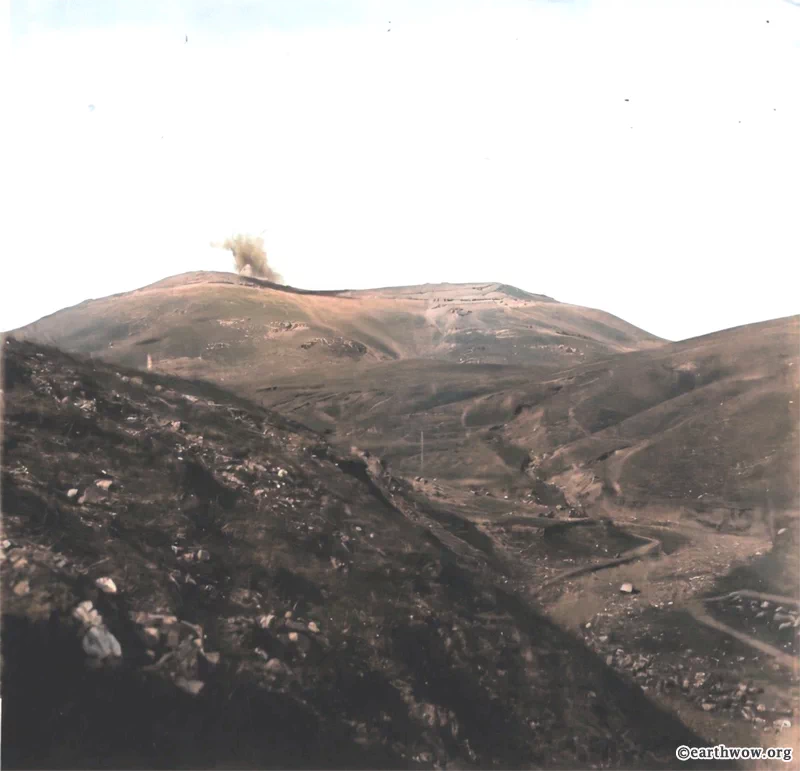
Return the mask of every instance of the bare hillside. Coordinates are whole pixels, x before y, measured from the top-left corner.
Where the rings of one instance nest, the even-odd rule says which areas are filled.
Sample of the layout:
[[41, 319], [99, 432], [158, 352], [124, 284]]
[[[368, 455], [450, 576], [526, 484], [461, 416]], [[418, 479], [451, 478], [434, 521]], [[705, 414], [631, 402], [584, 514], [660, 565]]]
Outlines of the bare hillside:
[[307, 371], [316, 367], [350, 369], [353, 364], [427, 357], [457, 363], [534, 364], [557, 368], [573, 362], [594, 360], [610, 353], [656, 346], [662, 341], [604, 312], [564, 304], [502, 285], [435, 285], [384, 290], [310, 292], [225, 273], [192, 273], [173, 277], [133, 292], [91, 301], [61, 311], [14, 332], [17, 337], [51, 343], [71, 351], [99, 355], [111, 361], [144, 368], [148, 353], [160, 368], [182, 374], [208, 376], [235, 386], [266, 385], [275, 374]]
[[162, 767], [315, 768], [670, 767], [675, 746], [701, 741], [581, 643], [542, 616], [510, 584], [490, 544], [471, 545], [416, 506], [411, 486], [386, 474], [378, 461], [362, 454], [338, 456], [318, 435], [215, 387], [93, 363], [9, 338], [3, 346], [4, 436], [2, 566], [3, 761], [6, 768]]
[[68, 308], [15, 332], [19, 337], [48, 343], [124, 365], [207, 379], [295, 417], [346, 446], [354, 442], [386, 458], [401, 474], [437, 476], [460, 486], [487, 485], [513, 497], [535, 494], [543, 483], [555, 484], [575, 505], [675, 505], [717, 521], [733, 513], [749, 520], [775, 508], [786, 510], [797, 505], [797, 448], [799, 319], [795, 317], [742, 327], [679, 343], [666, 343], [606, 313], [569, 305], [497, 283], [439, 284], [352, 291], [311, 292], [226, 273], [189, 273], [130, 292]]

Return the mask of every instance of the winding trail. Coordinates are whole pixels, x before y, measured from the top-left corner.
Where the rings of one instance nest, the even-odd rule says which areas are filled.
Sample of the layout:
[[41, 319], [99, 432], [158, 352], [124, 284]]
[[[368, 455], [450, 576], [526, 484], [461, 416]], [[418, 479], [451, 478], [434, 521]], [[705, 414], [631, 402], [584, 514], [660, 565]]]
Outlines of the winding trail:
[[735, 597], [744, 597], [757, 600], [764, 600], [780, 604], [791, 604], [800, 607], [800, 599], [786, 596], [758, 592], [750, 590], [736, 590], [726, 594], [708, 598], [704, 598], [702, 602], [708, 602], [719, 601]]
[[[706, 612], [703, 603], [714, 602], [733, 597], [744, 597], [756, 600], [765, 600], [779, 604], [790, 604], [800, 608], [800, 599], [742, 589], [718, 596], [689, 601], [685, 607], [695, 621], [731, 637], [754, 649], [771, 657], [780, 665], [797, 674], [800, 670], [800, 658], [787, 653], [776, 647], [755, 638], [718, 621]], [[632, 562], [660, 549], [662, 544], [658, 539], [647, 538], [647, 543], [623, 553], [620, 557], [582, 566], [563, 572], [541, 584], [536, 594], [547, 588], [570, 578]]]
[[[716, 620], [706, 613], [701, 601], [693, 601], [686, 604], [686, 608], [695, 620], [704, 625], [721, 632], [775, 659], [777, 663], [793, 671], [797, 671], [799, 662], [798, 658], [786, 653], [775, 647], [736, 630]], [[750, 594], [758, 594], [754, 592]]]
[[623, 553], [619, 557], [613, 558], [595, 563], [574, 568], [561, 573], [549, 579], [542, 584], [537, 592], [570, 578], [632, 562], [661, 549], [661, 542], [656, 539], [636, 536], [647, 542]]

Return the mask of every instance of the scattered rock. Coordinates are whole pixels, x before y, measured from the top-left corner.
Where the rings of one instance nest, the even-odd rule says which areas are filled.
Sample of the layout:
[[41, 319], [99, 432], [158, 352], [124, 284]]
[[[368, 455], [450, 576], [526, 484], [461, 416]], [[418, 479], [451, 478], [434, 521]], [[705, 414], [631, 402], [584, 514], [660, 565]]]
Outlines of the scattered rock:
[[205, 685], [204, 681], [196, 680], [192, 680], [182, 677], [180, 677], [175, 680], [177, 686], [182, 690], [194, 696], [198, 695], [201, 692]]
[[290, 632], [288, 636], [290, 641], [295, 642], [299, 641], [298, 640], [299, 636], [297, 632]]
[[202, 651], [203, 658], [212, 666], [217, 666], [220, 661], [220, 652], [208, 652]]
[[82, 641], [82, 646], [85, 652], [90, 656], [101, 660], [111, 657], [121, 657], [122, 653], [120, 644], [111, 632], [104, 626], [93, 626], [85, 634]]
[[620, 587], [619, 591], [623, 593], [631, 594], [635, 592], [634, 587], [632, 583], [623, 583]]
[[117, 594], [117, 589], [116, 585], [112, 579], [108, 577], [103, 577], [96, 579], [95, 584], [99, 589], [105, 593], [110, 594]]
[[72, 499], [76, 498], [79, 494], [79, 490], [76, 488], [72, 488], [67, 491], [66, 495], [68, 499]]
[[155, 625], [170, 626], [178, 623], [177, 617], [170, 615], [140, 611], [141, 612], [131, 612], [130, 617], [133, 622], [140, 625]]
[[14, 586], [13, 591], [15, 595], [19, 596], [23, 596], [27, 595], [30, 591], [30, 585], [27, 579], [19, 582]]
[[701, 706], [704, 711], [708, 712], [714, 710], [716, 707], [716, 705], [712, 703], [707, 702], [703, 702]]
[[172, 626], [167, 630], [166, 635], [165, 643], [167, 647], [172, 648], [177, 648], [180, 643], [180, 633], [178, 627]]
[[275, 615], [270, 613], [270, 614], [260, 616], [257, 620], [257, 625], [263, 629], [269, 629], [273, 623], [275, 619]]
[[314, 633], [319, 633], [319, 628], [317, 624], [313, 621], [310, 621], [307, 626], [308, 630]]
[[204, 635], [203, 628], [201, 625], [191, 623], [185, 620], [181, 620], [180, 624], [195, 634], [198, 638], [202, 639]]
[[94, 609], [92, 602], [87, 600], [82, 602], [73, 609], [72, 616], [86, 627], [98, 626], [102, 624], [102, 617], [96, 609]]
[[277, 477], [282, 478], [287, 477], [288, 473], [285, 469], [281, 468], [279, 468], [277, 472]]
[[112, 480], [106, 479], [95, 480], [95, 486], [102, 490], [108, 491], [114, 484]]

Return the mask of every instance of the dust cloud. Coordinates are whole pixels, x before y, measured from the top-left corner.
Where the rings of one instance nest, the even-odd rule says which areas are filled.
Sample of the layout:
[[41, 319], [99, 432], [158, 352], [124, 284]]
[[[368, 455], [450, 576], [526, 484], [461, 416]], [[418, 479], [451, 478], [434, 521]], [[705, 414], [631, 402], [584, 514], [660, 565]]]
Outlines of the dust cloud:
[[282, 283], [282, 276], [269, 265], [263, 238], [244, 234], [238, 234], [228, 238], [223, 243], [212, 243], [212, 246], [230, 251], [233, 255], [235, 268], [239, 275], [263, 278], [276, 283]]

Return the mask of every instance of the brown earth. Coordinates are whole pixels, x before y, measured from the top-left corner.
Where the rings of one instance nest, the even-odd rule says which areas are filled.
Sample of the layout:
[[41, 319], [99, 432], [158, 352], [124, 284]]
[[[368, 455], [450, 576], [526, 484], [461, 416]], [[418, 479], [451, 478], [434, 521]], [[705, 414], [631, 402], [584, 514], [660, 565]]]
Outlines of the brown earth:
[[381, 456], [401, 475], [419, 473], [464, 485], [483, 485], [516, 499], [533, 491], [547, 504], [543, 483], [555, 483], [575, 506], [600, 504], [676, 508], [724, 527], [737, 527], [797, 507], [800, 400], [800, 316], [742, 327], [678, 343], [666, 343], [606, 313], [569, 305], [500, 284], [441, 284], [362, 291], [308, 292], [224, 273], [195, 273], [174, 277], [137, 291], [84, 303], [45, 318], [13, 334], [129, 366], [146, 367], [148, 355], [156, 370], [210, 380], [294, 417], [347, 448], [352, 442]]
[[[643, 697], [672, 736], [673, 719], [692, 731], [697, 744], [796, 746], [799, 719], [796, 613], [767, 596], [800, 597], [800, 316], [755, 324], [677, 343], [663, 342], [615, 318], [498, 284], [436, 285], [351, 292], [306, 292], [228, 274], [188, 274], [106, 300], [90, 301], [35, 323], [14, 335], [90, 356], [84, 361], [13, 340], [14, 357], [31, 362], [37, 351], [48, 364], [27, 376], [36, 395], [24, 433], [13, 423], [9, 436], [27, 436], [6, 448], [6, 456], [56, 436], [56, 444], [74, 463], [74, 482], [26, 454], [23, 467], [40, 469], [39, 492], [51, 502], [47, 512], [110, 505], [92, 480], [106, 478], [93, 468], [78, 485], [80, 465], [74, 432], [49, 417], [51, 395], [40, 397], [44, 381], [60, 382], [62, 368], [101, 377], [103, 404], [96, 419], [108, 434], [152, 435], [157, 447], [168, 444], [156, 422], [179, 418], [204, 471], [184, 472], [135, 446], [125, 468], [143, 482], [134, 488], [112, 487], [132, 511], [154, 489], [156, 510], [212, 521], [228, 530], [219, 540], [196, 537], [193, 554], [224, 547], [226, 565], [258, 565], [263, 579], [215, 585], [220, 598], [239, 597], [240, 588], [261, 592], [259, 613], [299, 601], [274, 594], [280, 586], [277, 563], [325, 588], [340, 630], [357, 628], [346, 614], [361, 611], [367, 629], [358, 653], [383, 671], [382, 657], [397, 658], [395, 647], [369, 652], [374, 631], [386, 617], [399, 624], [386, 604], [400, 604], [403, 613], [419, 607], [419, 582], [438, 576], [439, 589], [423, 591], [427, 617], [447, 617], [452, 640], [456, 628], [478, 636], [467, 653], [458, 648], [457, 664], [438, 657], [423, 674], [458, 667], [488, 690], [486, 710], [472, 726], [503, 704], [503, 727], [492, 723], [483, 751], [440, 738], [453, 718], [422, 719], [436, 726], [442, 745], [425, 735], [415, 750], [395, 737], [387, 744], [366, 719], [353, 719], [356, 751], [346, 742], [336, 750], [339, 765], [680, 766], [665, 747], [649, 755], [638, 733], [631, 753], [612, 756], [591, 738], [607, 729], [588, 728], [584, 708], [596, 716], [618, 714], [595, 701], [606, 697], [588, 685], [586, 703], [559, 694], [591, 663], [617, 679], [601, 686], [629, 706]], [[369, 526], [380, 552], [348, 557], [337, 545], [337, 570], [357, 570], [363, 559], [362, 587], [309, 569], [293, 539], [266, 568], [240, 544], [285, 544], [290, 509], [258, 493], [262, 471], [245, 466], [251, 456], [273, 476], [277, 467], [304, 474], [307, 497], [293, 520], [311, 543], [317, 525], [334, 544], [343, 537], [364, 541]], [[264, 752], [274, 752], [277, 765], [331, 765], [321, 759], [340, 724], [313, 681], [323, 705], [314, 737], [321, 755], [301, 759], [288, 736], [241, 759], [215, 734], [203, 748], [226, 764], [268, 765]], [[167, 558], [139, 606], [181, 612]], [[238, 418], [288, 433], [266, 449], [244, 433]], [[215, 629], [232, 611], [193, 604], [187, 619]], [[510, 638], [535, 680], [510, 679], [504, 651]], [[249, 638], [228, 645], [261, 666], [273, 654]], [[193, 473], [211, 487], [210, 515], [195, 493], [180, 490]], [[533, 740], [539, 754], [517, 736], [507, 742], [509, 720], [544, 732]], [[543, 721], [531, 690], [564, 707]], [[14, 508], [25, 506], [13, 490], [33, 482], [5, 472]], [[67, 395], [67, 410], [95, 399], [85, 386]], [[168, 528], [163, 545], [181, 545], [174, 533], [153, 514], [146, 527]], [[44, 523], [30, 535], [30, 521], [15, 524], [39, 549]], [[4, 576], [4, 599], [21, 604], [20, 616], [31, 615]], [[339, 469], [307, 456], [304, 445], [339, 461]], [[138, 534], [119, 535], [122, 566]], [[81, 496], [66, 503], [51, 490], [76, 486]], [[96, 561], [115, 553], [108, 540], [91, 552]], [[133, 392], [113, 372], [144, 378]], [[446, 706], [426, 690], [425, 711]], [[402, 562], [433, 547], [431, 562]], [[168, 394], [193, 393], [202, 400], [189, 404]], [[478, 692], [448, 681], [468, 701]], [[302, 607], [303, 620], [317, 619], [315, 606]], [[620, 713], [620, 726], [645, 703]], [[405, 670], [406, 689], [422, 671]], [[343, 467], [351, 487], [336, 487]], [[144, 368], [151, 357], [153, 373], [125, 369]]]
[[[469, 537], [469, 521], [442, 517], [410, 484], [387, 473], [378, 459], [361, 453], [341, 457], [315, 433], [209, 384], [115, 368], [9, 338], [4, 345], [3, 582], [3, 755], [5, 767], [476, 767], [670, 767], [676, 745], [700, 741], [576, 638], [555, 625], [508, 583], [503, 559], [488, 540]], [[75, 617], [77, 605], [89, 601], [122, 653], [99, 662], [80, 648], [87, 633]], [[118, 591], [105, 594], [95, 583], [110, 577]]]

